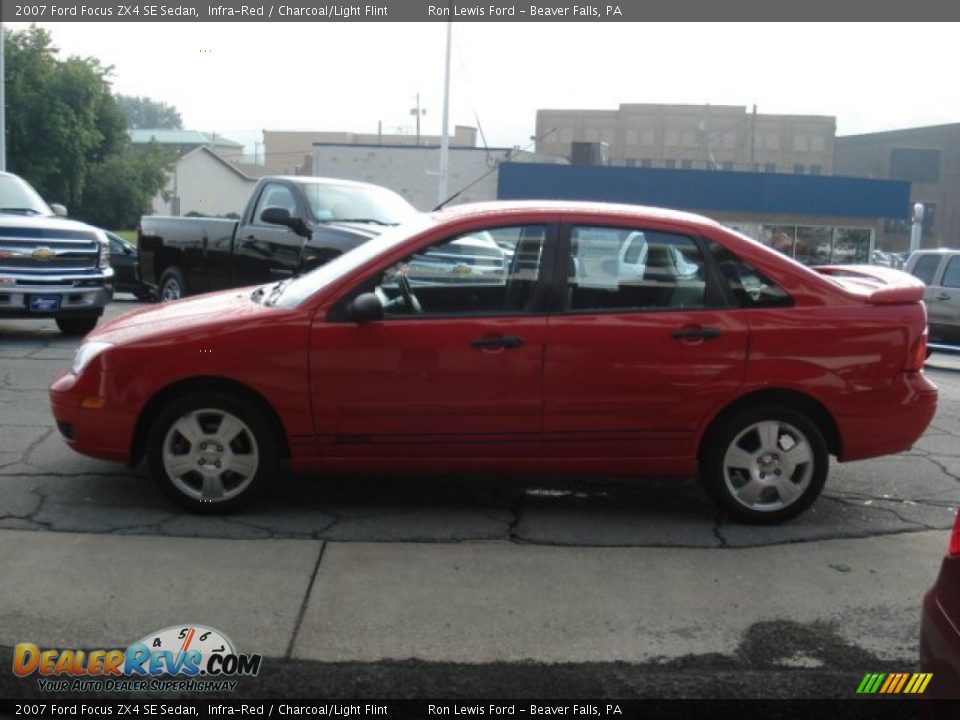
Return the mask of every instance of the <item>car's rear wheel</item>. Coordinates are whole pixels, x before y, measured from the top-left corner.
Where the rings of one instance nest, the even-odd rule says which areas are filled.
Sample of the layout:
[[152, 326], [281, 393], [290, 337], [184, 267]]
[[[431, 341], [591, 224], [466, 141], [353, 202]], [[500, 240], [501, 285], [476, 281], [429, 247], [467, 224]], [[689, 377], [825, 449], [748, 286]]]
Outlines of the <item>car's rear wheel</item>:
[[168, 302], [176, 300], [186, 296], [188, 292], [186, 282], [182, 273], [177, 267], [171, 267], [164, 271], [161, 277], [158, 295], [161, 302]]
[[707, 491], [722, 508], [735, 518], [744, 522], [759, 524], [777, 523], [799, 515], [814, 502], [822, 490], [828, 473], [829, 459], [823, 434], [807, 416], [790, 408], [764, 406], [745, 409], [718, 421], [705, 442], [700, 460], [701, 479]]
[[95, 328], [100, 317], [57, 317], [55, 321], [59, 329], [63, 334], [71, 336], [82, 336], [87, 334]]
[[185, 397], [173, 402], [160, 412], [153, 424], [148, 439], [147, 455], [152, 475], [163, 491], [177, 503], [193, 511], [213, 514], [233, 511], [248, 504], [262, 494], [271, 479], [276, 477], [278, 468], [278, 444], [273, 428], [264, 420], [262, 411], [253, 403], [243, 398], [224, 393], [204, 393]]

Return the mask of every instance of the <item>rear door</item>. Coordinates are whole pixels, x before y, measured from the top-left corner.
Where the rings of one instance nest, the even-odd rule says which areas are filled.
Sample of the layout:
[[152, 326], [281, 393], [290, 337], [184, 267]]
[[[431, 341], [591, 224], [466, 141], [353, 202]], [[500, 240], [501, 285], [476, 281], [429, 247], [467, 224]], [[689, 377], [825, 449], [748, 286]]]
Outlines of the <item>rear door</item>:
[[[561, 259], [557, 267], [566, 267], [566, 287], [560, 311], [548, 319], [544, 388], [546, 452], [551, 458], [690, 458], [697, 428], [710, 411], [736, 392], [741, 383], [747, 349], [748, 327], [744, 316], [725, 310], [723, 297], [699, 242], [693, 236], [646, 227], [584, 225], [569, 226], [560, 245]], [[671, 469], [687, 473], [690, 468], [677, 466]]]

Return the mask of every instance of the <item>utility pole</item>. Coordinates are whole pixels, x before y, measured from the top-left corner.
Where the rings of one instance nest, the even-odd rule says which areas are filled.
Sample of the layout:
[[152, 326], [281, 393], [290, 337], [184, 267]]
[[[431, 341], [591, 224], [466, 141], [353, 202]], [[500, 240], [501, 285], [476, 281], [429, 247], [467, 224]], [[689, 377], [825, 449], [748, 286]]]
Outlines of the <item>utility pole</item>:
[[419, 91], [416, 95], [416, 107], [410, 110], [410, 114], [416, 116], [416, 143], [418, 147], [421, 143], [421, 116], [426, 115], [426, 109], [421, 109], [420, 100], [420, 94]]

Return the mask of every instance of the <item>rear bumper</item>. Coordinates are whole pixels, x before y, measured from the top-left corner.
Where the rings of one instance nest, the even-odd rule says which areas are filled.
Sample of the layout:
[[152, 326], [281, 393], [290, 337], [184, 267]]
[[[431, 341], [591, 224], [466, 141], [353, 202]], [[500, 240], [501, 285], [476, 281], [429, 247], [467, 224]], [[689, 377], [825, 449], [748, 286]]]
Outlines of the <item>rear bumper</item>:
[[842, 438], [841, 461], [856, 460], [897, 453], [911, 448], [927, 429], [935, 414], [938, 400], [938, 388], [921, 372], [901, 372], [889, 388], [867, 392], [851, 394], [846, 403], [835, 411], [835, 416]]
[[960, 593], [960, 588], [956, 588], [951, 594], [946, 586], [949, 578], [960, 578], [960, 558], [948, 558], [944, 560], [938, 580], [923, 599], [920, 629], [920, 669], [934, 674], [925, 695], [936, 698], [960, 698], [960, 630], [955, 623], [960, 621], [960, 608], [954, 608], [952, 618], [947, 614], [951, 597]]

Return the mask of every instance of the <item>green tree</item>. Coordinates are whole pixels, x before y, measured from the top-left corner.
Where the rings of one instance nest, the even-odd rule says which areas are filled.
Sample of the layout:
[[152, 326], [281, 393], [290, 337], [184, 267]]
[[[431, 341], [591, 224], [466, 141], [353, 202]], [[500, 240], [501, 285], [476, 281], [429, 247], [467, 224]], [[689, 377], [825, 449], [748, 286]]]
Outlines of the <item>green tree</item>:
[[112, 96], [108, 80], [111, 68], [102, 66], [96, 59], [73, 57], [61, 61], [48, 32], [35, 26], [23, 30], [7, 32], [5, 45], [8, 169], [26, 178], [46, 199], [73, 207], [80, 202], [89, 168], [123, 148], [127, 141], [124, 118]]
[[176, 151], [153, 144], [144, 149], [128, 147], [121, 152], [111, 155], [90, 169], [76, 216], [92, 224], [106, 228], [123, 229], [136, 227], [141, 216], [150, 212], [152, 199], [163, 191], [167, 181], [169, 171], [176, 159]]
[[126, 118], [127, 127], [137, 129], [182, 129], [182, 119], [177, 109], [173, 106], [163, 102], [153, 100], [147, 97], [116, 95], [116, 102]]

